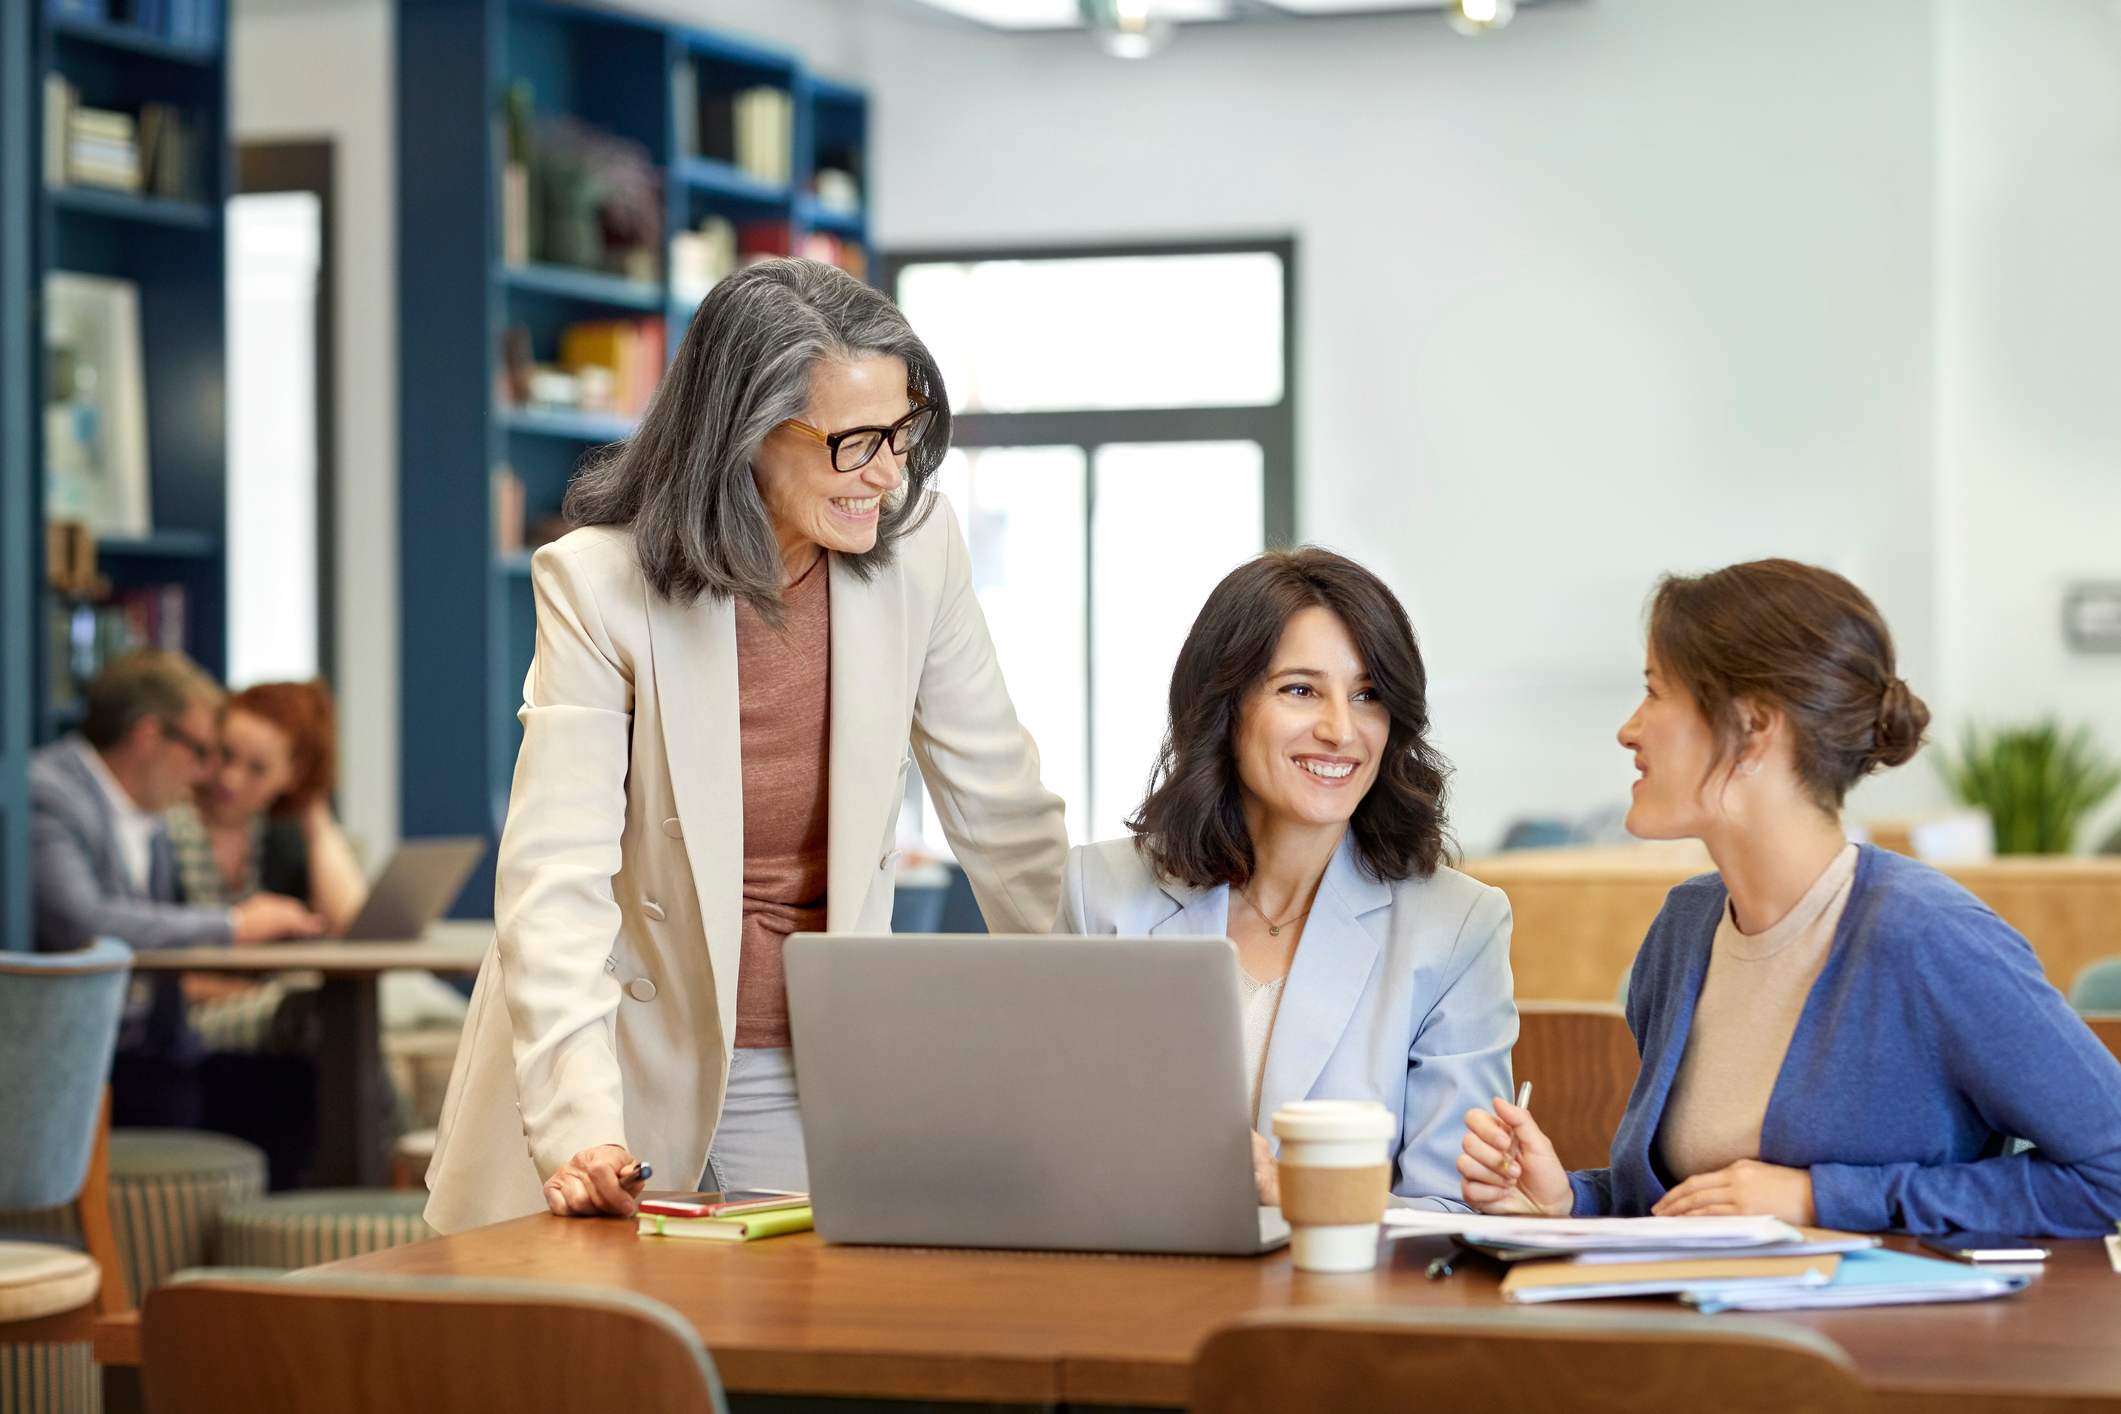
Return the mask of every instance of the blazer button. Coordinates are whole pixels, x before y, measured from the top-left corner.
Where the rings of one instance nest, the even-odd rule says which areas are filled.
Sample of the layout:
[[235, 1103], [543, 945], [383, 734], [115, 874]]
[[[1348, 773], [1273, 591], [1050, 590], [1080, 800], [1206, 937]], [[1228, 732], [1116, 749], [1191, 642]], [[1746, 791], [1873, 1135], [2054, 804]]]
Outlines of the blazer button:
[[902, 854], [901, 850], [892, 850], [883, 855], [880, 859], [878, 866], [879, 870], [886, 870], [893, 867]]
[[652, 900], [643, 900], [641, 907], [642, 914], [651, 920], [659, 922], [666, 920], [666, 912], [659, 904]]
[[657, 993], [657, 988], [651, 980], [645, 977], [633, 979], [627, 986], [627, 992], [634, 1000], [645, 1003], [653, 1000]]
[[663, 820], [662, 829], [667, 836], [674, 839], [682, 838], [682, 829], [680, 820], [674, 816]]

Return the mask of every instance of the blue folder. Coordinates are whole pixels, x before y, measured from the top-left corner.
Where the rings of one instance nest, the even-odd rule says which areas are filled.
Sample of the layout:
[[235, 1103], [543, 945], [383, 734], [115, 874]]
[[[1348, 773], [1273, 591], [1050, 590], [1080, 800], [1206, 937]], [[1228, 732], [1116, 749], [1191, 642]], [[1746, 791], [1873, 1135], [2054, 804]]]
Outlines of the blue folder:
[[1927, 1258], [1881, 1248], [1844, 1254], [1833, 1281], [1819, 1287], [1749, 1292], [1741, 1288], [1693, 1293], [1685, 1298], [1703, 1312], [1810, 1309], [1978, 1300], [2010, 1294], [2024, 1288], [2034, 1277], [2030, 1273]]

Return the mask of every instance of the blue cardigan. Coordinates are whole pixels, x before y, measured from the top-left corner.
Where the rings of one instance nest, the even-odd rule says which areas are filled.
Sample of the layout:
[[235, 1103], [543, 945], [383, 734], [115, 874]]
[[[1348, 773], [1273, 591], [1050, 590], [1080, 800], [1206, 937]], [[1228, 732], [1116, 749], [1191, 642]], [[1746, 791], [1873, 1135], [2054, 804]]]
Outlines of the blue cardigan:
[[[1763, 1119], [1761, 1161], [1810, 1170], [1817, 1221], [1823, 1226], [1856, 1231], [1991, 1231], [2025, 1235], [2088, 1236], [2111, 1231], [2121, 1212], [2121, 1065], [2071, 1011], [2022, 937], [1952, 879], [1909, 858], [1864, 846], [1832, 948], [1803, 1008]], [[1635, 960], [1626, 1013], [1643, 1062], [1605, 1169], [1572, 1173], [1575, 1215], [1645, 1215], [1670, 1186], [1655, 1155], [1658, 1126], [1681, 1058], [1727, 896], [1719, 875], [1692, 878], [1671, 892]], [[2034, 1152], [2003, 1155], [2012, 1136], [2032, 1140]]]

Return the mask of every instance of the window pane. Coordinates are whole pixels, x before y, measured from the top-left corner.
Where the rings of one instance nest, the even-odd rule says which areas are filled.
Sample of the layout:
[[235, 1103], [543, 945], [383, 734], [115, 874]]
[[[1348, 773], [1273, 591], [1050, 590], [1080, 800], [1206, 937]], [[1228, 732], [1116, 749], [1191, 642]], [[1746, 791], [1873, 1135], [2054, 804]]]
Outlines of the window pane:
[[1280, 257], [1266, 252], [922, 264], [907, 266], [899, 276], [899, 302], [941, 365], [955, 411], [1004, 412], [1157, 407], [1269, 405], [1282, 399], [1283, 273]]
[[1178, 650], [1209, 592], [1231, 569], [1263, 548], [1263, 452], [1255, 442], [1114, 444], [1097, 449], [1092, 561], [1093, 689], [1092, 838], [1124, 835], [1123, 819], [1140, 803], [1165, 728], [1170, 678]]
[[[1083, 685], [1085, 661], [1085, 463], [1078, 447], [952, 449], [940, 470], [939, 484], [956, 511], [969, 545], [975, 590], [1016, 712], [1039, 746], [1043, 783], [1065, 799], [1071, 841], [1087, 839], [1087, 705]], [[923, 845], [936, 853], [949, 853], [924, 786], [920, 812]]]

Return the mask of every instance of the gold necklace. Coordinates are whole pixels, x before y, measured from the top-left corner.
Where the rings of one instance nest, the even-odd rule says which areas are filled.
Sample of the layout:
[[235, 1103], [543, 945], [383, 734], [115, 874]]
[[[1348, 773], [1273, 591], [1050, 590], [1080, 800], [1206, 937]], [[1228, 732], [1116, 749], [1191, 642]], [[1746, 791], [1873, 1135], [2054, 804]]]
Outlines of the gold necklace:
[[1303, 919], [1310, 910], [1310, 905], [1278, 923], [1267, 915], [1252, 897], [1247, 887], [1239, 884], [1238, 891], [1255, 913], [1267, 924], [1271, 937], [1278, 937], [1282, 929]]

